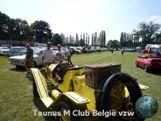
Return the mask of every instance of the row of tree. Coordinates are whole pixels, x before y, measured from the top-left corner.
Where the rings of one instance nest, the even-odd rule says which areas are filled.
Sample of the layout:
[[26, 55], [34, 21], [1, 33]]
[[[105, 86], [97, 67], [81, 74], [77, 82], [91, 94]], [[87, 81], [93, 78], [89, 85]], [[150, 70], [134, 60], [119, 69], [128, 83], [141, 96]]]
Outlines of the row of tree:
[[124, 32], [121, 33], [120, 37], [120, 41], [116, 40], [109, 40], [107, 44], [106, 43], [106, 33], [103, 29], [100, 33], [95, 32], [91, 34], [91, 36], [87, 33], [80, 34], [80, 36], [77, 32], [75, 36], [65, 36], [65, 34], [59, 34], [57, 33], [53, 34], [48, 23], [45, 21], [39, 20], [41, 21], [36, 21], [30, 25], [28, 24], [26, 20], [18, 19], [13, 19], [9, 17], [9, 16], [5, 14], [0, 12], [0, 40], [19, 40], [21, 45], [23, 41], [27, 41], [44, 43], [48, 41], [51, 41], [54, 45], [61, 44], [67, 45], [84, 46], [92, 45], [93, 46], [100, 46], [105, 47], [105, 46], [117, 48], [115, 47], [129, 47], [144, 46], [147, 44], [155, 44], [153, 43], [161, 44], [161, 34], [160, 29], [161, 25], [156, 23], [151, 22], [147, 23], [143, 22], [139, 24], [137, 29], [138, 30], [134, 29], [132, 34]]
[[120, 41], [116, 40], [109, 40], [107, 44], [107, 47], [112, 48], [128, 47], [132, 47], [133, 48], [139, 46], [145, 47], [148, 44], [161, 44], [161, 33], [160, 29], [161, 25], [157, 23], [150, 22], [148, 23], [143, 22], [139, 24], [137, 29], [138, 30], [134, 29], [132, 34], [124, 32], [122, 32], [120, 37]]
[[44, 43], [48, 41], [50, 41], [55, 45], [60, 44], [69, 45], [82, 46], [86, 46], [90, 44], [94, 45], [93, 46], [97, 45], [98, 46], [105, 46], [106, 42], [106, 34], [104, 30], [99, 33], [99, 35], [97, 35], [97, 32], [93, 33], [91, 38], [90, 39], [90, 35], [87, 33], [80, 34], [80, 37], [77, 32], [75, 37], [71, 36], [65, 36], [65, 34], [59, 34], [57, 33], [53, 34], [51, 29], [48, 23], [45, 21], [39, 20], [41, 21], [36, 21], [30, 25], [28, 24], [26, 20], [18, 19], [13, 19], [9, 17], [9, 16], [5, 14], [0, 12], [0, 40], [16, 40], [20, 41], [20, 44], [22, 44], [22, 41], [27, 41]]
[[123, 47], [130, 47], [143, 46], [143, 47], [147, 45], [148, 44], [161, 44], [161, 31], [159, 31], [161, 26], [160, 24], [151, 22], [147, 23], [143, 22], [138, 25], [138, 30], [134, 29], [132, 34], [127, 33], [123, 32], [121, 33], [120, 40], [120, 46]]

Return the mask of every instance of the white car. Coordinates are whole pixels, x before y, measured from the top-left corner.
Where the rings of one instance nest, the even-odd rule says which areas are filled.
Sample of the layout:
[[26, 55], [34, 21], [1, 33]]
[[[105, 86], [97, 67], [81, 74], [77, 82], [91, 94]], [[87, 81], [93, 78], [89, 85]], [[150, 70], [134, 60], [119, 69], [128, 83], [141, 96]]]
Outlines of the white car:
[[[17, 67], [24, 67], [25, 65], [25, 55], [26, 57], [25, 53], [24, 55], [13, 56], [9, 57], [9, 63], [15, 65]], [[38, 66], [42, 65], [42, 52], [43, 50], [38, 48], [34, 48], [36, 47], [32, 48], [34, 52], [34, 56], [33, 54], [34, 60], [34, 66]]]
[[0, 47], [0, 55], [8, 55], [10, 51], [11, 50], [7, 47]]
[[25, 47], [21, 46], [12, 46], [10, 49], [10, 51], [8, 55], [10, 58], [10, 56], [21, 55], [25, 54], [27, 49]]

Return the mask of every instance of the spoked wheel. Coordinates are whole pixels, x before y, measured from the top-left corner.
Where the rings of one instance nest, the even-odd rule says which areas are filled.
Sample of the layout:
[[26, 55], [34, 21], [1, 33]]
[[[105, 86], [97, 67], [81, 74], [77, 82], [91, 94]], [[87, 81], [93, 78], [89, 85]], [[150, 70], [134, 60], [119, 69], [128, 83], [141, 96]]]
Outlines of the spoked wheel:
[[57, 121], [77, 121], [75, 120], [79, 121], [78, 117], [73, 116], [73, 112], [74, 108], [72, 104], [70, 102], [66, 101], [62, 102], [61, 101], [58, 105], [57, 110], [57, 112], [61, 113], [61, 115], [56, 117]]
[[[114, 111], [116, 112], [116, 116], [111, 116], [108, 118], [103, 118], [103, 120], [114, 121], [144, 121], [144, 119], [139, 118], [135, 112], [135, 103], [140, 96], [141, 98], [142, 94], [140, 88], [137, 82], [136, 83], [136, 79], [133, 78], [127, 74], [123, 73], [117, 73], [108, 78], [105, 82], [102, 88], [103, 93], [104, 92], [100, 97], [100, 101], [101, 109], [107, 111]], [[127, 113], [127, 112], [131, 112], [132, 113]], [[126, 111], [126, 115], [125, 113]]]

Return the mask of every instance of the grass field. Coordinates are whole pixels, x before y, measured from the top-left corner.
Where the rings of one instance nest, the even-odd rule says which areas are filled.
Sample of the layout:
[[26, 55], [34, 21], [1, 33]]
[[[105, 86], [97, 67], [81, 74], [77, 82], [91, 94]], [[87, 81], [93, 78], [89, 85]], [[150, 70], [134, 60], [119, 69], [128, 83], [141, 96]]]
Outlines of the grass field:
[[[53, 120], [53, 117], [49, 117], [35, 116], [33, 110], [46, 110], [45, 108], [38, 99], [33, 100], [32, 87], [32, 82], [25, 76], [26, 72], [25, 69], [16, 69], [15, 66], [8, 64], [8, 58], [4, 56], [0, 56], [0, 120], [3, 121], [43, 121], [47, 120], [48, 121]], [[103, 52], [99, 53], [93, 53], [87, 54], [73, 55], [72, 59], [73, 63], [77, 65], [82, 66], [86, 64], [93, 64], [97, 63], [97, 64], [110, 62], [121, 63], [122, 65], [122, 72], [123, 72], [127, 73], [136, 78], [140, 84], [143, 84], [149, 86], [149, 89], [145, 90], [142, 90], [144, 96], [145, 95], [150, 95], [154, 97], [158, 102], [158, 103], [160, 107], [161, 103], [161, 73], [146, 73], [143, 69], [135, 67], [134, 63], [139, 53], [131, 53], [127, 52], [122, 56], [120, 52], [115, 52], [112, 54], [109, 52]], [[146, 120], [147, 121], [160, 121], [161, 119], [161, 109], [159, 106], [159, 110], [155, 116]]]

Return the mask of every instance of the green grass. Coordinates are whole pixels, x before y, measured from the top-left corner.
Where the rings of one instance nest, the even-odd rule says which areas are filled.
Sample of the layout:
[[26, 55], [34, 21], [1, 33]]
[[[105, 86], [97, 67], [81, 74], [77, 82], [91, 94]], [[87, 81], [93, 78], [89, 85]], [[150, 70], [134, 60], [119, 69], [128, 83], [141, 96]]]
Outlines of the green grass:
[[[53, 120], [53, 117], [34, 116], [33, 110], [46, 110], [39, 100], [35, 100], [33, 99], [32, 88], [32, 82], [26, 77], [25, 76], [26, 72], [25, 69], [15, 69], [15, 66], [8, 64], [8, 58], [4, 56], [0, 56], [0, 115], [0, 120], [5, 121], [36, 121]], [[103, 52], [99, 53], [81, 54], [73, 55], [72, 59], [73, 63], [77, 65], [82, 66], [86, 64], [93, 64], [97, 63], [97, 64], [110, 62], [121, 63], [122, 65], [121, 71], [127, 73], [136, 78], [137, 78], [139, 84], [144, 84], [150, 87], [146, 90], [142, 90], [143, 94], [146, 95], [151, 95], [157, 100], [159, 105], [161, 105], [161, 93], [160, 89], [161, 83], [161, 74], [157, 73], [146, 73], [143, 69], [135, 67], [134, 62], [138, 55], [138, 53], [125, 53], [123, 57], [120, 52], [115, 52], [112, 54], [109, 52]], [[147, 121], [157, 121], [161, 120], [161, 110], [160, 107], [157, 113], [154, 117], [147, 119]]]

